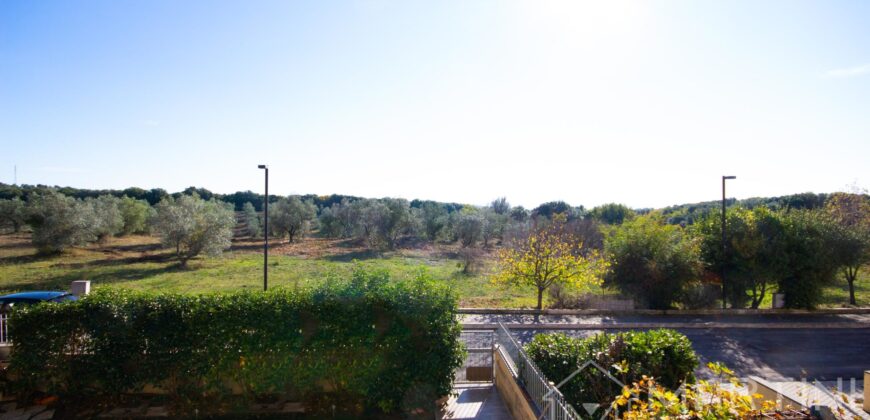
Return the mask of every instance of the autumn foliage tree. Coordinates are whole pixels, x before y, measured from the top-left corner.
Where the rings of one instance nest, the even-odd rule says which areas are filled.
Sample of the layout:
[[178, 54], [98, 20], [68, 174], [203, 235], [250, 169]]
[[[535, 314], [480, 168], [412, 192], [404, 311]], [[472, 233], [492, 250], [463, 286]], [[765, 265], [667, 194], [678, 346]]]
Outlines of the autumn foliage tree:
[[599, 285], [607, 268], [607, 264], [595, 249], [584, 249], [582, 242], [575, 237], [567, 227], [567, 217], [563, 214], [556, 214], [547, 226], [531, 231], [526, 237], [516, 241], [499, 252], [498, 257], [499, 270], [494, 279], [496, 283], [535, 287], [537, 291], [537, 309], [542, 309], [542, 298], [545, 291], [554, 284], [580, 289], [594, 285]]

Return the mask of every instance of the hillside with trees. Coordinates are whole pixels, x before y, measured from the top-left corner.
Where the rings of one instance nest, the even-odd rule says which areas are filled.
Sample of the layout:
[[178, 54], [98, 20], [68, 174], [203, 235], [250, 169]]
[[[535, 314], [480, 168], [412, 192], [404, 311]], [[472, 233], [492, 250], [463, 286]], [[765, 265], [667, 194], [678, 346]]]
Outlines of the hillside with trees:
[[[727, 240], [723, 248], [720, 202], [689, 204], [658, 209], [633, 209], [614, 202], [587, 209], [560, 201], [547, 202], [528, 210], [501, 197], [484, 206], [393, 198], [367, 198], [339, 195], [270, 196], [269, 235], [272, 246], [294, 258], [317, 258], [326, 273], [330, 265], [362, 259], [388, 259], [424, 255], [423, 264], [437, 264], [453, 279], [474, 279], [476, 295], [483, 299], [494, 288], [542, 308], [546, 301], [563, 306], [581, 305], [584, 294], [605, 294], [633, 300], [641, 308], [704, 308], [721, 304], [722, 277], [728, 306], [760, 308], [769, 302], [773, 293], [784, 293], [787, 307], [812, 308], [825, 303], [823, 290], [843, 286], [843, 304], [859, 305], [865, 293], [866, 266], [870, 260], [870, 195], [860, 193], [807, 194], [729, 201], [726, 224]], [[159, 239], [163, 260], [172, 261], [182, 270], [191, 270], [189, 261], [213, 261], [227, 250], [229, 259], [258, 252], [264, 225], [261, 196], [251, 192], [220, 194], [193, 187], [172, 194], [160, 189], [95, 190], [0, 184], [0, 230], [20, 240], [28, 237], [36, 258], [65, 258], [77, 249], [107, 249], [121, 238]], [[157, 258], [147, 252], [130, 262]], [[314, 243], [329, 251], [311, 251]], [[18, 259], [5, 264], [12, 271]]]

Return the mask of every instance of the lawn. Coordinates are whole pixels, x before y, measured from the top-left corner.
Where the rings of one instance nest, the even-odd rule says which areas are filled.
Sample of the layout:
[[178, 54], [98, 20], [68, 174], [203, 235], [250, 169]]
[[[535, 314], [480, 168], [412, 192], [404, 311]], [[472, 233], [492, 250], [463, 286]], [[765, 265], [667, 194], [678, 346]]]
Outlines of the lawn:
[[[0, 235], [0, 293], [28, 290], [66, 290], [73, 280], [90, 279], [94, 288], [109, 287], [187, 293], [236, 290], [260, 290], [262, 286], [262, 242], [248, 240], [235, 241], [231, 250], [218, 258], [194, 258], [186, 269], [179, 266], [168, 250], [161, 249], [158, 238], [147, 236], [112, 238], [108, 243], [73, 249], [60, 255], [40, 256], [30, 244], [28, 234]], [[396, 251], [384, 253], [373, 253], [357, 245], [343, 241], [309, 238], [297, 244], [271, 243], [269, 262], [270, 287], [301, 287], [318, 284], [331, 276], [346, 277], [356, 264], [369, 268], [387, 269], [394, 278], [411, 278], [424, 269], [433, 278], [450, 286], [460, 298], [460, 307], [535, 307], [535, 294], [533, 288], [505, 287], [492, 284], [490, 280], [494, 265], [491, 251], [477, 274], [463, 274], [461, 260], [456, 258], [456, 247], [448, 245], [412, 244]], [[837, 283], [824, 289], [821, 307], [843, 307], [848, 301], [848, 287], [840, 276]], [[864, 268], [856, 284], [856, 295], [859, 306], [870, 307], [870, 269]], [[770, 308], [770, 295], [762, 303], [762, 308]], [[614, 292], [596, 289], [593, 293]]]
[[[837, 281], [834, 285], [829, 286], [824, 289], [821, 306], [826, 307], [839, 307], [848, 306], [849, 296], [849, 290], [848, 285], [842, 274], [838, 274]], [[862, 307], [870, 307], [870, 266], [865, 266], [859, 273], [855, 283], [856, 305]]]
[[[179, 267], [169, 251], [161, 249], [157, 238], [142, 236], [114, 238], [105, 244], [73, 249], [60, 255], [40, 256], [30, 244], [28, 235], [1, 235], [0, 240], [0, 293], [27, 290], [67, 289], [73, 280], [90, 279], [94, 288], [109, 287], [187, 293], [248, 289], [257, 291], [263, 287], [262, 244], [255, 241], [236, 241], [231, 250], [220, 257], [193, 259], [187, 268]], [[269, 287], [302, 287], [319, 283], [332, 276], [346, 277], [355, 265], [388, 270], [394, 278], [415, 277], [420, 270], [426, 270], [431, 277], [448, 285], [457, 292], [461, 306], [482, 307], [514, 307], [533, 306], [535, 297], [533, 289], [497, 286], [488, 281], [493, 265], [488, 259], [478, 274], [463, 274], [460, 261], [455, 258], [449, 246], [421, 246], [380, 254], [340, 242], [320, 239], [307, 239], [301, 244], [272, 244], [269, 258]]]

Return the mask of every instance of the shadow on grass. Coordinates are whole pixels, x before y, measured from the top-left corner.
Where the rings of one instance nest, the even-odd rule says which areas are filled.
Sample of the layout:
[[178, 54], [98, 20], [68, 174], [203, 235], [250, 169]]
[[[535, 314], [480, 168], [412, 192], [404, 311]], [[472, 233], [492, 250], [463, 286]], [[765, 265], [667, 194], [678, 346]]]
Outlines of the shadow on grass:
[[348, 252], [348, 253], [332, 255], [320, 258], [327, 261], [338, 262], [350, 262], [354, 260], [365, 260], [381, 258], [382, 254], [376, 251], [372, 250], [357, 250], [359, 251]]
[[146, 268], [127, 268], [97, 273], [90, 273], [86, 274], [71, 272], [56, 276], [36, 281], [27, 282], [9, 283], [3, 286], [3, 290], [8, 291], [43, 290], [65, 290], [69, 289], [71, 282], [77, 280], [90, 280], [95, 285], [105, 285], [139, 280], [167, 273], [190, 271], [194, 269], [182, 267], [178, 264], [172, 264], [164, 267]]
[[0, 265], [7, 264], [24, 264], [36, 262], [46, 261], [57, 257], [59, 254], [51, 254], [33, 253], [33, 254], [14, 256], [0, 257]]
[[31, 248], [32, 246], [31, 242], [29, 241], [22, 241], [18, 242], [4, 243], [0, 244], [0, 249], [20, 249]]
[[334, 243], [335, 246], [341, 248], [357, 248], [365, 246], [365, 241], [361, 239], [357, 238], [346, 238], [348, 239], [343, 239]]
[[136, 257], [113, 258], [76, 263], [58, 263], [54, 267], [70, 269], [81, 269], [91, 267], [105, 267], [126, 265], [142, 263], [154, 262], [158, 263], [172, 261], [175, 257], [172, 253], [164, 253], [160, 254], [156, 254]]
[[107, 246], [103, 249], [109, 251], [128, 252], [149, 252], [156, 251], [162, 248], [162, 245], [159, 243], [154, 243], [150, 244], [141, 244], [119, 245]]
[[[228, 251], [261, 251], [263, 248], [263, 243], [261, 242], [259, 243], [249, 243], [243, 244], [233, 243]], [[270, 247], [275, 245], [270, 243]]]

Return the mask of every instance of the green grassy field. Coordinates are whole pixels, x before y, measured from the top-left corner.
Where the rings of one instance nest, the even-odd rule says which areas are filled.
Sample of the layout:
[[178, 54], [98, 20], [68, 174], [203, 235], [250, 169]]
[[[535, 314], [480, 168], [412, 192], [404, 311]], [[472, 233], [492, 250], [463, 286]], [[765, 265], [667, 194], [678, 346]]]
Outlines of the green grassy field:
[[[190, 293], [249, 289], [258, 290], [262, 288], [262, 263], [261, 244], [255, 241], [237, 241], [229, 252], [218, 258], [199, 258], [192, 260], [187, 268], [180, 268], [168, 251], [160, 249], [157, 238], [138, 236], [111, 239], [109, 243], [71, 250], [61, 255], [40, 256], [30, 244], [28, 235], [16, 235], [0, 235], [0, 293], [27, 290], [66, 290], [73, 280], [88, 279], [95, 288], [105, 287], [126, 288], [138, 290]], [[426, 245], [382, 254], [374, 254], [362, 248], [340, 242], [320, 239], [307, 239], [299, 244], [273, 244], [269, 259], [270, 287], [303, 287], [325, 281], [330, 276], [347, 277], [355, 265], [388, 270], [394, 278], [410, 278], [425, 269], [432, 278], [451, 286], [460, 298], [460, 305], [466, 307], [534, 307], [536, 293], [530, 288], [496, 286], [489, 281], [493, 268], [492, 257], [485, 257], [479, 273], [463, 275], [460, 260], [455, 258], [455, 247]], [[844, 280], [824, 289], [822, 307], [843, 307], [848, 301], [848, 289]], [[858, 306], [870, 307], [870, 270], [865, 268], [860, 274], [856, 286]], [[761, 307], [770, 308], [769, 295]], [[593, 293], [613, 293], [597, 288]]]
[[[71, 250], [60, 255], [40, 256], [30, 245], [26, 235], [0, 235], [0, 292], [6, 293], [14, 291], [68, 289], [72, 280], [90, 279], [94, 288], [109, 287], [190, 293], [247, 289], [258, 290], [262, 288], [262, 261], [261, 246], [255, 242], [237, 242], [231, 251], [218, 258], [198, 258], [190, 261], [187, 268], [180, 268], [169, 252], [159, 249], [157, 238], [143, 237], [115, 238], [106, 244]], [[270, 252], [269, 263], [270, 288], [283, 287], [302, 287], [322, 282], [331, 275], [347, 277], [355, 265], [388, 270], [395, 279], [415, 277], [420, 270], [426, 270], [431, 277], [448, 285], [456, 291], [462, 306], [489, 307], [521, 307], [534, 305], [534, 289], [495, 286], [488, 279], [493, 264], [485, 263], [478, 274], [462, 274], [460, 261], [450, 257], [449, 252], [440, 248], [403, 250], [382, 254], [373, 254], [357, 248], [336, 246], [335, 241], [307, 240], [302, 244], [275, 244]]]

